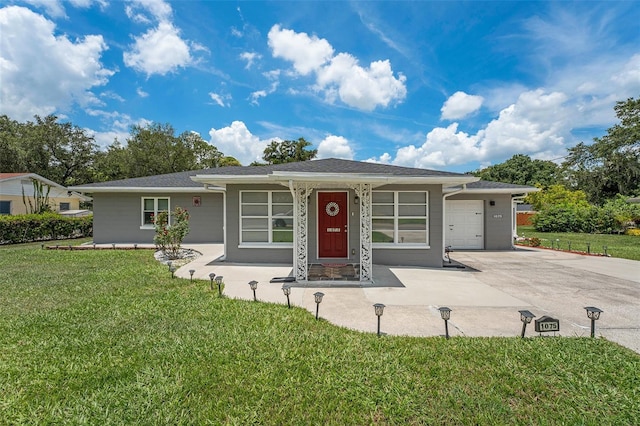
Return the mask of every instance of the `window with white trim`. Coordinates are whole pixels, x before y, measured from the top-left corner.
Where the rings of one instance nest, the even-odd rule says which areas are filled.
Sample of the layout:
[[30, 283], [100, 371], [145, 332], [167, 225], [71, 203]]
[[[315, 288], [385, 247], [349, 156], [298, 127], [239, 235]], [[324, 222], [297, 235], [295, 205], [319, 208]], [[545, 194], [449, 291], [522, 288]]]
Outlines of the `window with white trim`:
[[142, 222], [141, 226], [148, 228], [153, 228], [154, 224], [155, 218], [159, 213], [164, 211], [167, 212], [170, 210], [169, 198], [163, 197], [142, 197]]
[[429, 242], [428, 233], [428, 192], [424, 191], [372, 191], [372, 241], [374, 245], [395, 246], [427, 246]]
[[279, 243], [290, 245], [293, 241], [293, 199], [290, 191], [240, 191], [240, 244]]

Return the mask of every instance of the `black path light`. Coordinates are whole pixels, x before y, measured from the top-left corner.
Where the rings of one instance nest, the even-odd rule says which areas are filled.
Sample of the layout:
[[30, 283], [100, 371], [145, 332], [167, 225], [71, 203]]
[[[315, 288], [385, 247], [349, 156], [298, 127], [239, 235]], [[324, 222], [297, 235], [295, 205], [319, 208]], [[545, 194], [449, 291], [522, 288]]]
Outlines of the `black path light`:
[[171, 273], [171, 277], [174, 278], [175, 278], [175, 275], [176, 267], [172, 266], [169, 269], [169, 270]]
[[209, 274], [210, 282], [210, 290], [213, 291], [213, 282], [216, 275], [216, 274], [212, 272], [212, 273]]
[[167, 264], [169, 270], [171, 270], [171, 268], [173, 264], [173, 262], [172, 261], [168, 261]]
[[314, 294], [316, 306], [316, 320], [318, 320], [319, 316], [319, 305], [322, 301], [324, 294], [325, 293], [319, 292], [314, 293]]
[[521, 320], [523, 324], [522, 328], [521, 337], [524, 338], [525, 336], [526, 328], [527, 324], [531, 323], [532, 319], [536, 316], [528, 310], [521, 310], [519, 311], [520, 315], [520, 320]]
[[441, 318], [444, 320], [445, 324], [445, 335], [446, 339], [449, 339], [448, 325], [448, 321], [450, 318], [451, 309], [447, 307], [441, 307], [437, 309], [440, 311]]
[[190, 269], [189, 271], [190, 277], [190, 281], [192, 281], [193, 280], [193, 276], [195, 272], [195, 270], [194, 269]]
[[257, 301], [256, 295], [256, 291], [258, 282], [254, 280], [253, 280], [249, 282], [249, 285], [252, 291], [253, 291], [254, 301]]
[[221, 297], [222, 296], [221, 287], [223, 280], [223, 276], [218, 275], [218, 276], [215, 277], [215, 281], [218, 287], [219, 296]]
[[377, 332], [378, 338], [381, 334], [380, 329], [380, 320], [384, 310], [385, 306], [386, 305], [379, 303], [377, 303], [373, 305], [375, 314], [377, 317]]
[[291, 308], [290, 299], [291, 290], [291, 286], [287, 284], [283, 284], [282, 289], [284, 294], [287, 298], [287, 302], [288, 308]]
[[588, 317], [591, 321], [591, 338], [595, 338], [595, 321], [599, 319], [600, 315], [603, 311], [600, 309], [596, 307], [588, 306], [590, 307], [585, 307], [587, 314]]

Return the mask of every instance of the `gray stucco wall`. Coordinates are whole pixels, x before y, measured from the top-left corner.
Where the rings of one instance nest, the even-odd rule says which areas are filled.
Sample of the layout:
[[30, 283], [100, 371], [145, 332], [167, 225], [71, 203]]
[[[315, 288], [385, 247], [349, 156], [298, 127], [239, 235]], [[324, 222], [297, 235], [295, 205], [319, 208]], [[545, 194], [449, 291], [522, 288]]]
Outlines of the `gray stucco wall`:
[[380, 187], [375, 190], [395, 190], [410, 191], [412, 190], [429, 191], [429, 249], [393, 249], [373, 248], [373, 263], [385, 265], [412, 266], [439, 267], [443, 267], [443, 258], [442, 210], [442, 190], [441, 185], [389, 185]]
[[[451, 200], [483, 200], [484, 204], [484, 246], [485, 250], [508, 250], [512, 248], [512, 216], [511, 194], [457, 194], [446, 199]], [[495, 201], [495, 205], [491, 206], [491, 201]]]
[[[190, 214], [190, 233], [185, 237], [184, 243], [223, 243], [223, 194], [207, 192], [205, 193], [165, 194], [122, 193], [97, 193], [93, 195], [94, 214], [93, 218], [94, 228], [93, 241], [98, 244], [113, 243], [130, 243], [149, 244], [153, 243], [154, 229], [141, 229], [141, 197], [170, 197], [170, 207], [172, 211], [179, 206], [188, 210]], [[201, 196], [201, 207], [192, 206], [192, 196]]]
[[[442, 193], [440, 185], [389, 185], [375, 189], [382, 190], [429, 191], [429, 240], [430, 248], [424, 249], [406, 249], [374, 248], [372, 254], [374, 263], [391, 265], [442, 267], [442, 249], [443, 245], [442, 224]], [[239, 192], [245, 190], [288, 190], [284, 187], [279, 185], [227, 185], [227, 262], [276, 263], [293, 264], [293, 248], [279, 248], [275, 246], [260, 248], [239, 248]], [[343, 261], [359, 263], [360, 247], [359, 235], [360, 229], [360, 204], [355, 203], [355, 192], [347, 189], [348, 195], [348, 219], [349, 239], [348, 260], [339, 259]], [[317, 191], [315, 190], [310, 194], [308, 212], [308, 246], [307, 250], [309, 263], [317, 263], [330, 261], [330, 259], [318, 259], [317, 222]], [[327, 188], [319, 191], [345, 191], [345, 189], [333, 189]]]
[[280, 185], [228, 185], [226, 190], [227, 220], [226, 260], [230, 262], [253, 263], [273, 263], [292, 264], [293, 260], [293, 247], [279, 247], [275, 246], [260, 248], [255, 248], [239, 247], [240, 237], [240, 201], [239, 197], [240, 191], [255, 190], [265, 190], [288, 191], [288, 188]]

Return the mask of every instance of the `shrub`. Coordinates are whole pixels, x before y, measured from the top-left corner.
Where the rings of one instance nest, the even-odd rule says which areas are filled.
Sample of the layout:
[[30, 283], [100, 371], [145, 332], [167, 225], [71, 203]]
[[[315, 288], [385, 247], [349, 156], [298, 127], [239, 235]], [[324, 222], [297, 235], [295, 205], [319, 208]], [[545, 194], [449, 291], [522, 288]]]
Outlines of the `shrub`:
[[88, 216], [75, 218], [62, 216], [56, 213], [13, 215], [0, 216], [0, 244], [12, 244], [29, 242], [86, 237], [92, 236], [93, 226], [93, 216]]
[[628, 229], [625, 233], [626, 235], [635, 236], [639, 236], [640, 238], [640, 229], [636, 228], [631, 228], [633, 229]]
[[173, 224], [169, 224], [169, 212], [161, 212], [156, 216], [154, 224], [155, 228], [154, 244], [156, 245], [157, 249], [162, 251], [165, 255], [171, 259], [177, 259], [180, 254], [181, 245], [184, 238], [190, 231], [188, 222], [189, 220], [189, 214], [187, 210], [177, 207], [171, 215]]

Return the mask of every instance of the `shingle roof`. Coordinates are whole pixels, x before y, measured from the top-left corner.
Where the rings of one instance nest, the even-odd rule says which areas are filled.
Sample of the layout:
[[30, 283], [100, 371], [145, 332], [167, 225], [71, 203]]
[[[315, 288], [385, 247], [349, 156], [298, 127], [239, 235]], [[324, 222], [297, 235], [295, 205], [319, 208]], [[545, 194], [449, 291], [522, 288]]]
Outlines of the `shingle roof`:
[[437, 177], [457, 177], [464, 176], [463, 174], [433, 170], [412, 168], [389, 165], [338, 159], [327, 159], [272, 165], [258, 166], [233, 166], [181, 172], [168, 174], [89, 184], [79, 186], [74, 188], [125, 188], [174, 188], [178, 187], [185, 188], [201, 188], [202, 184], [191, 180], [190, 176], [201, 175], [240, 176], [264, 176], [276, 172], [320, 173], [365, 174], [377, 174], [398, 176]]
[[467, 189], [526, 189], [530, 190], [533, 188], [530, 186], [506, 183], [490, 181], [485, 181], [481, 180], [479, 181], [467, 184]]

